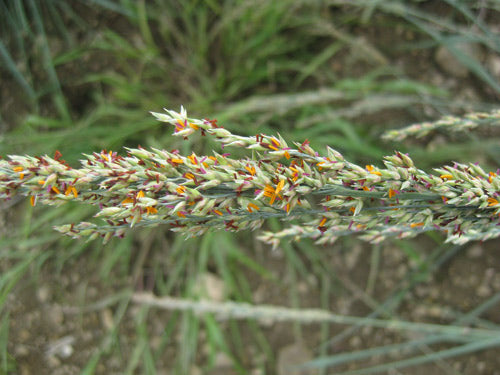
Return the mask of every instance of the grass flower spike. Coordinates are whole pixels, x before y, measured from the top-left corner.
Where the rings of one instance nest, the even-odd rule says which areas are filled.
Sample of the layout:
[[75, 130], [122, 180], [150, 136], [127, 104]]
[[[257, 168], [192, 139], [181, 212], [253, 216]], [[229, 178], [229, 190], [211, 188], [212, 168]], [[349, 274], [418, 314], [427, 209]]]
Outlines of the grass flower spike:
[[[355, 234], [371, 242], [379, 242], [388, 237], [405, 238], [427, 231], [439, 231], [447, 235], [447, 241], [462, 243], [472, 240], [482, 240], [500, 236], [499, 171], [487, 172], [477, 165], [452, 164], [428, 173], [417, 168], [409, 156], [398, 152], [383, 159], [383, 167], [370, 164], [363, 167], [349, 162], [336, 150], [328, 147], [324, 155], [311, 148], [307, 140], [290, 146], [282, 137], [259, 134], [252, 136], [236, 135], [218, 125], [216, 120], [188, 118], [185, 108], [178, 112], [152, 113], [158, 120], [171, 125], [175, 136], [187, 137], [198, 132], [219, 142], [224, 153], [215, 152], [211, 155], [182, 154], [176, 150], [128, 148], [123, 156], [108, 150], [85, 156], [79, 168], [70, 167], [57, 151], [54, 157], [13, 156], [0, 160], [0, 199], [10, 199], [17, 195], [28, 196], [32, 205], [60, 205], [72, 200], [97, 207], [96, 223], [85, 222], [60, 226], [56, 230], [75, 238], [122, 237], [130, 227], [165, 225], [170, 229], [191, 236], [199, 236], [211, 228], [232, 231], [259, 228], [266, 219], [274, 217], [290, 223], [289, 227], [277, 233], [265, 232], [259, 238], [277, 247], [281, 240], [309, 237], [320, 243], [332, 242], [340, 236]], [[232, 158], [228, 151], [233, 147], [248, 150], [248, 157]]]

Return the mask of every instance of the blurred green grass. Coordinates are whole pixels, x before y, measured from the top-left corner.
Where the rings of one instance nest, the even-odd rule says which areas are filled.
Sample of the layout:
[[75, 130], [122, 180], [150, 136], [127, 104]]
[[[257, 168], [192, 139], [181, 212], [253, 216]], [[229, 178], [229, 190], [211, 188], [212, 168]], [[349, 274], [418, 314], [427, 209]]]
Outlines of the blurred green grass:
[[[500, 159], [500, 150], [493, 141], [488, 143], [469, 137], [459, 144], [442, 141], [432, 153], [420, 145], [383, 144], [378, 137], [385, 130], [472, 106], [477, 110], [493, 108], [500, 85], [480, 59], [463, 53], [456, 45], [463, 42], [475, 42], [489, 53], [499, 53], [500, 41], [473, 2], [443, 1], [439, 18], [417, 1], [255, 1], [130, 1], [94, 0], [86, 4], [82, 2], [1, 0], [0, 5], [0, 51], [1, 71], [9, 90], [2, 93], [0, 154], [51, 154], [60, 149], [66, 160], [75, 165], [81, 153], [139, 145], [208, 153], [214, 145], [201, 140], [181, 141], [170, 138], [170, 131], [152, 119], [147, 112], [184, 105], [193, 116], [216, 118], [231, 130], [249, 135], [261, 132], [282, 134], [287, 140], [308, 140], [320, 150], [327, 144], [338, 149], [351, 160], [360, 163], [381, 163], [381, 158], [396, 148], [410, 152], [421, 166], [426, 168], [452, 160], [485, 160], [495, 165]], [[24, 201], [10, 207], [18, 212], [9, 226], [10, 233], [0, 239], [4, 264], [0, 281], [0, 301], [4, 301], [21, 277], [47, 262], [56, 264], [60, 272], [74, 259], [93, 255], [102, 280], [129, 274], [137, 282], [151, 255], [163, 250], [165, 259], [153, 267], [155, 286], [159, 294], [198, 298], [193, 286], [199, 274], [214, 273], [223, 280], [229, 297], [237, 301], [253, 301], [252, 284], [247, 275], [257, 274], [260, 280], [287, 291], [290, 307], [301, 307], [296, 280], [318, 279], [324, 308], [339, 289], [352, 290], [353, 286], [336, 278], [327, 265], [325, 250], [306, 242], [283, 246], [283, 264], [291, 284], [289, 288], [273, 276], [273, 270], [253, 259], [255, 245], [251, 234], [216, 233], [187, 241], [179, 237], [166, 241], [163, 227], [145, 234], [134, 233], [122, 241], [112, 241], [106, 248], [97, 243], [75, 243], [47, 230], [53, 225], [83, 220], [93, 214], [87, 209], [70, 206], [49, 209], [32, 208]], [[204, 367], [213, 367], [217, 353], [226, 352], [240, 373], [245, 373], [245, 347], [249, 340], [264, 356], [268, 372], [277, 357], [263, 330], [253, 321], [250, 338], [239, 323], [225, 328], [212, 318], [201, 318], [193, 314], [175, 314], [167, 324], [159, 351], [152, 350], [147, 325], [148, 309], [142, 309], [136, 320], [136, 343], [124, 369], [128, 373], [156, 374], [155, 362], [162, 356], [161, 348], [172, 344], [174, 332], [180, 334], [177, 360], [172, 366], [180, 373], [186, 373], [197, 359], [200, 329], [206, 330], [210, 353]], [[426, 76], [413, 74], [422, 61], [412, 61], [412, 56], [444, 45], [467, 70], [485, 86], [478, 101], [471, 104]], [[126, 312], [129, 295], [124, 295], [115, 311], [116, 325], [90, 360], [83, 373], [92, 373], [103, 356], [118, 350], [119, 323]], [[419, 258], [418, 244], [407, 242], [398, 245], [408, 259], [418, 264], [414, 269], [418, 283], [427, 279], [430, 272], [439, 267], [439, 257]], [[4, 309], [0, 338], [3, 371], [12, 366], [7, 349], [9, 315]], [[366, 293], [365, 301], [376, 315], [379, 307]], [[382, 312], [384, 317], [395, 318], [396, 306]], [[297, 338], [305, 334], [298, 323], [293, 329]], [[330, 338], [326, 324], [320, 333], [324, 341]], [[495, 11], [495, 1], [482, 4], [489, 11]], [[408, 294], [410, 287], [397, 294], [398, 300]], [[314, 363], [325, 371], [329, 361]], [[382, 30], [383, 38], [378, 39], [372, 30]], [[277, 230], [281, 223], [270, 223]], [[162, 268], [169, 267], [168, 278]]]

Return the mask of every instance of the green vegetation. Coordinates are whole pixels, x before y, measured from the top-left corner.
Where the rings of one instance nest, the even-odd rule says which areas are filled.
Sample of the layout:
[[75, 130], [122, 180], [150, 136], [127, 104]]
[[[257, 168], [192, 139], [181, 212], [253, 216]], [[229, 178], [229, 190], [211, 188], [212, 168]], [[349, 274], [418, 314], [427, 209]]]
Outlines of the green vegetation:
[[[193, 117], [208, 115], [238, 135], [280, 134], [288, 141], [308, 139], [315, 150], [330, 144], [356, 164], [371, 164], [398, 149], [409, 153], [422, 169], [450, 162], [478, 162], [496, 169], [500, 159], [498, 141], [481, 139], [481, 132], [461, 135], [447, 133], [396, 143], [383, 142], [380, 136], [389, 129], [438, 118], [443, 114], [492, 110], [500, 89], [492, 58], [500, 49], [500, 37], [492, 26], [500, 7], [497, 1], [440, 1], [437, 6], [418, 1], [225, 1], [165, 1], [95, 0], [87, 2], [0, 0], [1, 154], [53, 155], [58, 149], [69, 164], [75, 165], [81, 154], [141, 146], [208, 154], [213, 144], [194, 136], [185, 141], [170, 136], [170, 131], [147, 113], [184, 105]], [[56, 285], [71, 272], [82, 289], [82, 299], [53, 301], [64, 306], [73, 305], [80, 322], [95, 312], [109, 316], [91, 351], [71, 356], [83, 374], [106, 373], [110, 369], [129, 374], [161, 374], [165, 365], [182, 375], [197, 368], [204, 374], [219, 367], [222, 352], [237, 373], [275, 373], [283, 341], [304, 342], [313, 351], [311, 360], [301, 366], [318, 368], [322, 373], [378, 373], [431, 363], [446, 373], [459, 373], [448, 360], [500, 345], [498, 338], [483, 334], [485, 330], [498, 330], [497, 322], [483, 317], [500, 299], [497, 293], [448, 312], [444, 301], [436, 304], [449, 315], [431, 325], [415, 322], [399, 334], [377, 331], [387, 339], [369, 341], [370, 347], [356, 350], [348, 344], [375, 322], [389, 329], [394, 320], [409, 320], [408, 308], [419, 304], [414, 291], [428, 283], [453, 259], [465, 250], [460, 246], [442, 243], [444, 238], [429, 233], [411, 241], [399, 241], [360, 249], [368, 255], [363, 270], [367, 279], [354, 280], [334, 263], [361, 247], [355, 238], [347, 238], [330, 247], [317, 247], [307, 240], [292, 244], [284, 241], [277, 253], [254, 240], [255, 233], [232, 234], [220, 231], [187, 240], [164, 232], [164, 228], [137, 230], [122, 240], [114, 239], [107, 244], [62, 238], [51, 226], [88, 220], [93, 211], [71, 204], [47, 209], [14, 199], [2, 203], [3, 221], [0, 240], [0, 373], [13, 374], [23, 365], [13, 350], [20, 339], [14, 336], [16, 315], [12, 298], [27, 289], [37, 291], [37, 279]], [[387, 267], [382, 266], [389, 251], [400, 253], [407, 272], [391, 287], [382, 287]], [[166, 313], [138, 300], [137, 289], [191, 303], [189, 308], [168, 307]], [[213, 312], [234, 306], [248, 309], [245, 321], [199, 313], [198, 299], [209, 297]], [[288, 308], [291, 323], [269, 323], [269, 318], [259, 310], [270, 304]], [[292, 317], [315, 306], [326, 318], [310, 326]], [[459, 74], [452, 76], [447, 67], [435, 62], [437, 52], [444, 48]], [[349, 295], [361, 308], [331, 311]], [[349, 324], [343, 331], [328, 319], [328, 311]], [[271, 221], [266, 229], [277, 232], [283, 229], [279, 221]], [[92, 296], [85, 293], [95, 283], [104, 294]], [[288, 324], [282, 339], [274, 331]], [[221, 295], [210, 295], [212, 282]], [[303, 289], [315, 292], [305, 299]], [[477, 327], [464, 333], [459, 327]]]

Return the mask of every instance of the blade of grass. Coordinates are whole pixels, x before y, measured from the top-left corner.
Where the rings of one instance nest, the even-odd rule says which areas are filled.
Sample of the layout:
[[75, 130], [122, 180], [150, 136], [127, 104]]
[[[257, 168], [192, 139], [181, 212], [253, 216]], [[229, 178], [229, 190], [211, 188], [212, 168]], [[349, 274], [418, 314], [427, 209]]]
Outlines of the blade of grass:
[[[363, 350], [347, 353], [342, 353], [331, 356], [325, 356], [304, 364], [305, 367], [323, 368], [332, 366], [336, 366], [341, 364], [364, 359], [371, 358], [376, 355], [387, 355], [392, 352], [400, 352], [404, 351], [407, 353], [409, 349], [420, 349], [429, 354], [428, 346], [437, 343], [445, 341], [458, 342], [466, 342], [471, 341], [471, 338], [465, 338], [451, 337], [447, 335], [432, 335], [417, 339], [413, 339], [408, 342]], [[493, 307], [500, 302], [500, 293], [494, 296], [479, 306], [453, 322], [456, 325], [466, 325], [474, 322], [480, 314]], [[443, 263], [451, 254], [447, 252], [437, 263]], [[443, 361], [438, 356], [437, 361]], [[448, 366], [442, 363], [441, 366]]]
[[71, 118], [67, 104], [65, 100], [57, 74], [52, 60], [50, 48], [46, 35], [40, 10], [34, 0], [29, 0], [28, 4], [31, 10], [33, 18], [34, 26], [39, 37], [40, 37], [41, 45], [40, 47], [43, 59], [44, 67], [48, 75], [50, 84], [55, 93], [53, 99], [56, 108], [63, 119], [69, 122]]
[[149, 308], [145, 307], [142, 307], [137, 314], [136, 319], [136, 327], [137, 341], [131, 354], [124, 374], [129, 375], [135, 374], [138, 367], [142, 362], [143, 370], [142, 374], [156, 374], [156, 372], [149, 345], [150, 340], [146, 325]]
[[244, 369], [237, 359], [232, 356], [228, 346], [224, 337], [225, 336], [221, 328], [221, 325], [215, 320], [213, 316], [205, 316], [203, 320], [204, 324], [207, 334], [207, 340], [209, 344], [210, 354], [211, 359], [209, 363], [214, 364], [216, 353], [223, 352], [230, 356], [232, 360], [232, 365], [234, 370], [240, 373], [244, 373]]
[[321, 65], [325, 64], [329, 60], [345, 45], [341, 42], [334, 42], [326, 48], [320, 53], [311, 60], [310, 63], [303, 67], [300, 74], [296, 79], [294, 83], [295, 87], [299, 87], [303, 81], [315, 73]]
[[384, 372], [394, 369], [398, 369], [425, 364], [435, 361], [472, 353], [483, 350], [494, 348], [500, 346], [500, 338], [493, 338], [477, 340], [460, 346], [431, 353], [420, 356], [413, 357], [409, 359], [390, 362], [379, 365], [352, 371], [342, 372], [336, 374], [340, 375], [363, 375]]
[[497, 50], [500, 50], [500, 42], [497, 36], [493, 34], [489, 27], [483, 21], [480, 17], [474, 15], [468, 6], [464, 3], [457, 2], [456, 0], [445, 0], [445, 2], [449, 4], [453, 7], [457, 9], [480, 30], [484, 33], [486, 38], [490, 41], [495, 44]]
[[[391, 293], [389, 297], [368, 315], [366, 317], [373, 318], [380, 316], [392, 316], [392, 312], [402, 303], [408, 291], [421, 281], [420, 275], [420, 271], [418, 268], [412, 270], [405, 279], [403, 285]], [[429, 272], [435, 272], [443, 264], [464, 247], [460, 246], [450, 246], [446, 244], [442, 244], [427, 257], [426, 262], [430, 265]], [[359, 325], [355, 325], [342, 331], [323, 345], [332, 346], [338, 344], [358, 331], [363, 326]]]
[[426, 30], [436, 41], [443, 45], [454, 55], [456, 59], [470, 71], [479, 78], [495, 90], [495, 91], [500, 92], [500, 85], [498, 82], [485, 68], [476, 58], [464, 52], [453, 43], [450, 43], [448, 39], [436, 32], [434, 32], [430, 29], [425, 27], [425, 25], [415, 19], [412, 22], [421, 28]]
[[188, 373], [193, 363], [195, 363], [196, 354], [198, 350], [198, 338], [200, 330], [200, 320], [193, 313], [189, 312], [182, 315], [180, 326], [180, 332], [179, 353], [177, 360], [177, 364], [179, 368], [180, 373]]
[[133, 14], [130, 9], [128, 9], [122, 5], [118, 2], [110, 0], [90, 0], [90, 2], [94, 3], [101, 7], [123, 15], [127, 17], [133, 17]]
[[230, 259], [230, 255], [232, 244], [228, 236], [224, 233], [218, 232], [220, 233], [215, 233], [214, 240], [211, 244], [211, 257], [214, 261], [217, 266], [217, 270], [220, 274], [224, 282], [227, 293], [232, 294], [234, 293], [239, 294], [235, 278], [235, 274], [231, 268]]
[[375, 244], [371, 250], [370, 269], [366, 286], [365, 290], [367, 295], [373, 295], [375, 288], [376, 280], [379, 274], [380, 268], [379, 270], [381, 255], [381, 247]]
[[161, 336], [160, 342], [157, 349], [153, 355], [154, 362], [157, 363], [160, 358], [164, 356], [164, 352], [166, 347], [170, 342], [174, 342], [175, 338], [174, 336], [175, 330], [178, 326], [178, 321], [180, 314], [174, 312], [167, 320], [164, 325], [165, 327]]
[[102, 257], [99, 271], [100, 277], [104, 280], [108, 279], [112, 270], [116, 265], [118, 263], [122, 264], [126, 268], [128, 268], [127, 264], [129, 263], [131, 254], [132, 242], [132, 236], [128, 236], [130, 237], [125, 238], [120, 241], [113, 240], [107, 247], [108, 250], [112, 249], [112, 251], [105, 251]]
[[149, 18], [147, 13], [146, 4], [145, 0], [141, 0], [137, 2], [137, 16], [139, 29], [143, 38], [148, 46], [152, 48], [156, 49], [156, 45], [155, 45], [151, 30], [148, 24], [148, 20]]
[[12, 289], [18, 282], [28, 271], [30, 267], [35, 261], [36, 257], [40, 257], [40, 254], [33, 253], [25, 256], [25, 258], [12, 266], [0, 276], [0, 310], [5, 306], [6, 299]]
[[118, 331], [121, 321], [125, 315], [128, 305], [130, 301], [130, 294], [127, 294], [120, 302], [113, 317], [113, 325], [110, 331], [104, 334], [100, 344], [94, 351], [90, 358], [81, 372], [81, 375], [93, 375], [100, 359], [104, 354], [110, 350], [117, 340]]
[[[443, 18], [433, 18], [428, 14], [419, 11], [410, 6], [397, 2], [388, 2], [380, 2], [380, 7], [384, 10], [397, 15], [409, 22], [415, 25], [418, 29], [432, 37], [437, 42], [443, 45], [454, 55], [457, 60], [471, 71], [475, 75], [486, 83], [496, 91], [500, 93], [500, 85], [496, 79], [490, 74], [476, 58], [468, 55], [451, 43], [449, 39], [443, 36], [429, 21], [441, 27], [447, 23], [443, 22]], [[469, 39], [466, 34], [465, 42]], [[424, 20], [429, 22], [424, 22]], [[491, 48], [491, 43], [489, 43]]]
[[58, 34], [62, 36], [65, 42], [69, 44], [71, 41], [71, 37], [69, 31], [61, 17], [61, 11], [62, 10], [58, 9], [59, 3], [52, 1], [46, 1], [44, 4], [48, 14], [47, 18], [50, 20], [51, 25], [55, 26], [58, 32]]
[[301, 368], [316, 368], [321, 369], [333, 367], [348, 363], [355, 363], [380, 356], [386, 356], [403, 353], [408, 354], [414, 351], [420, 350], [425, 345], [429, 345], [439, 343], [455, 343], [459, 342], [468, 343], [474, 342], [477, 340], [465, 338], [457, 341], [454, 336], [440, 335], [425, 338], [415, 339], [401, 343], [381, 346], [350, 352], [340, 353], [330, 356], [319, 357], [304, 364], [299, 366]]
[[[330, 299], [331, 287], [332, 283], [330, 277], [326, 274], [324, 272], [321, 276], [321, 307], [326, 310], [330, 309]], [[320, 332], [321, 342], [325, 342], [328, 338], [330, 334], [330, 326], [326, 323], [321, 324], [321, 328]], [[326, 356], [327, 352], [327, 349], [324, 345], [319, 352], [319, 356]], [[324, 375], [326, 373], [326, 369], [320, 369], [320, 375]]]
[[254, 261], [251, 257], [247, 256], [237, 243], [237, 239], [236, 237], [226, 233], [223, 234], [228, 254], [228, 256], [236, 261], [241, 265], [253, 271], [263, 278], [270, 280], [274, 279], [273, 274], [265, 267]]
[[37, 96], [34, 90], [17, 67], [16, 64], [10, 55], [2, 41], [0, 41], [0, 56], [4, 63], [4, 65], [13, 77], [22, 88], [27, 95], [30, 101], [36, 101]]
[[8, 374], [12, 370], [12, 360], [8, 352], [7, 348], [9, 332], [9, 314], [4, 314], [1, 321], [0, 326], [0, 351], [1, 369], [4, 374]]
[[25, 4], [22, 0], [18, 0], [13, 2], [15, 7], [15, 13], [17, 17], [17, 25], [21, 28], [23, 32], [27, 33], [28, 35], [32, 33], [31, 29], [29, 25], [28, 17], [26, 15]]
[[172, 291], [176, 284], [185, 273], [190, 259], [190, 252], [185, 250], [190, 247], [190, 245], [195, 241], [191, 240], [186, 241], [179, 236], [175, 237], [175, 241], [170, 250], [171, 254], [169, 263], [172, 267], [169, 271], [169, 277], [164, 288], [163, 293], [168, 294]]
[[[348, 353], [340, 353], [333, 356], [324, 356], [308, 362], [300, 366], [302, 368], [325, 368], [367, 359], [382, 355], [389, 355], [392, 353], [404, 353], [409, 354], [409, 351], [421, 350], [423, 348], [433, 344], [445, 342], [455, 342], [474, 343], [477, 339], [465, 338], [452, 337], [445, 335], [432, 335], [421, 338], [413, 339], [410, 341], [398, 344], [382, 346]], [[500, 302], [500, 292], [487, 301], [458, 319], [452, 324], [469, 324], [473, 322], [478, 315], [493, 307]], [[411, 362], [408, 362], [408, 366], [415, 365]], [[438, 360], [442, 360], [442, 358], [437, 357]], [[419, 362], [414, 364], [421, 364]]]

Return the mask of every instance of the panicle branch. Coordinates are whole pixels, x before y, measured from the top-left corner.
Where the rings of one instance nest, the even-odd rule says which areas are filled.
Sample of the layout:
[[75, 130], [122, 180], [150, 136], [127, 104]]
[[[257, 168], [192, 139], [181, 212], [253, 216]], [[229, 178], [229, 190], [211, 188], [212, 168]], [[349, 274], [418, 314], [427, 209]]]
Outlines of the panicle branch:
[[480, 126], [500, 126], [500, 110], [495, 110], [491, 112], [476, 112], [467, 114], [463, 117], [451, 116], [446, 116], [434, 122], [425, 122], [411, 125], [402, 129], [392, 130], [387, 131], [382, 137], [387, 140], [397, 141], [401, 141], [408, 138], [421, 138], [433, 132], [441, 131], [448, 132], [463, 132], [473, 130]]

